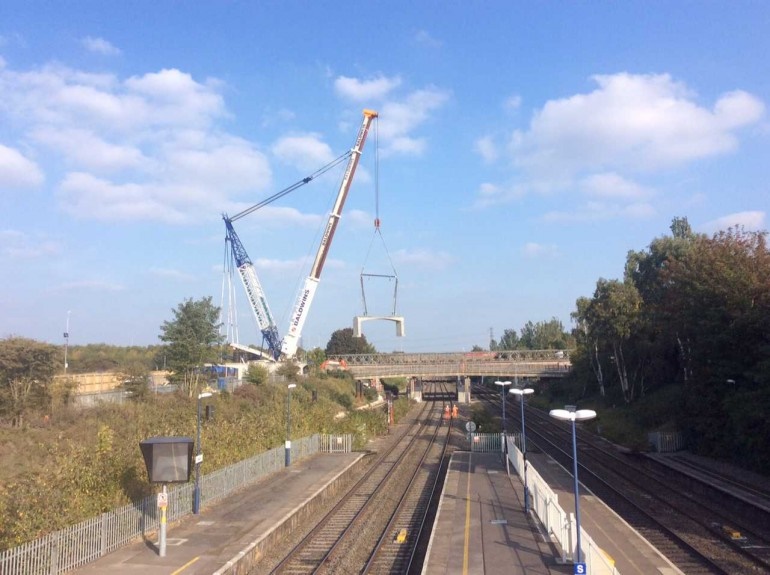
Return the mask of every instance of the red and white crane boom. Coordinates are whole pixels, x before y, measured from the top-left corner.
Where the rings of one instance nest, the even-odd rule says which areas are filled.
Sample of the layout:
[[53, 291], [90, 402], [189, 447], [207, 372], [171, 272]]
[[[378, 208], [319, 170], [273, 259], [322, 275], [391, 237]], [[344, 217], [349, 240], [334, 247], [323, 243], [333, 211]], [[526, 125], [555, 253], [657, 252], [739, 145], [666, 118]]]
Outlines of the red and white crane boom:
[[281, 351], [282, 355], [289, 358], [293, 357], [297, 350], [303, 327], [320, 281], [320, 277], [352, 182], [372, 121], [378, 117], [378, 113], [372, 110], [365, 109], [363, 113], [364, 117], [354, 146], [351, 151], [346, 169], [331, 213], [319, 246], [313, 265], [295, 304], [291, 317], [288, 331], [282, 340]]

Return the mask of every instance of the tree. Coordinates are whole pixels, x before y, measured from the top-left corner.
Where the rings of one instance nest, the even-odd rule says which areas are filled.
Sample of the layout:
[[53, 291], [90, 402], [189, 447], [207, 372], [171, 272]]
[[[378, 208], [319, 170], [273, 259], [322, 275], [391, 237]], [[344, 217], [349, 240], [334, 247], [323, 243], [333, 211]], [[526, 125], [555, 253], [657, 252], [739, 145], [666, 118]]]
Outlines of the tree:
[[571, 357], [572, 365], [578, 368], [580, 359], [586, 358], [599, 387], [600, 396], [604, 398], [606, 394], [604, 380], [604, 374], [599, 349], [599, 339], [597, 331], [591, 321], [589, 313], [591, 302], [588, 298], [580, 297], [576, 303], [577, 310], [572, 313], [572, 318], [576, 325], [575, 336], [578, 352]]
[[494, 351], [511, 350], [516, 350], [519, 346], [519, 338], [517, 333], [515, 329], [505, 329], [500, 341], [496, 346]]
[[166, 350], [166, 364], [172, 372], [170, 380], [178, 384], [191, 397], [197, 394], [200, 388], [203, 365], [217, 360], [224, 337], [219, 334], [220, 325], [218, 321], [220, 309], [212, 304], [211, 296], [198, 300], [187, 299], [172, 311], [175, 319], [162, 323], [160, 340], [167, 343]]
[[327, 357], [334, 355], [361, 354], [368, 353], [376, 353], [374, 346], [368, 343], [364, 334], [359, 337], [353, 337], [353, 328], [345, 328], [333, 332], [327, 345], [325, 351]]
[[643, 251], [628, 251], [625, 269], [625, 281], [633, 283], [638, 291], [643, 302], [640, 325], [644, 332], [639, 331], [640, 341], [645, 340], [650, 347], [648, 371], [664, 381], [679, 374], [685, 383], [692, 378], [692, 343], [687, 333], [681, 331], [681, 325], [675, 325], [676, 310], [672, 315], [663, 302], [669, 298], [674, 285], [665, 279], [671, 267], [684, 260], [698, 242], [707, 239], [705, 235], [693, 233], [686, 218], [673, 218], [670, 228], [673, 235], [655, 238], [650, 244], [648, 249]]
[[552, 318], [551, 320], [534, 323], [530, 320], [522, 329], [518, 347], [526, 349], [564, 349], [569, 347], [570, 336], [565, 331], [562, 322], [556, 318]]
[[245, 375], [245, 379], [249, 384], [259, 386], [264, 384], [267, 382], [269, 375], [268, 369], [263, 365], [252, 363], [249, 367]]
[[307, 362], [313, 366], [317, 369], [326, 359], [326, 353], [321, 347], [317, 347], [312, 349], [307, 352], [306, 357]]
[[27, 411], [34, 408], [44, 408], [49, 406], [49, 387], [53, 379], [59, 350], [51, 345], [20, 337], [10, 337], [0, 341], [0, 412], [9, 418], [16, 427], [22, 427]]
[[277, 368], [275, 373], [280, 376], [282, 376], [291, 381], [297, 381], [300, 372], [300, 368], [296, 361], [292, 360], [287, 360], [282, 362], [280, 366]]
[[619, 379], [624, 401], [629, 404], [634, 397], [634, 380], [629, 377], [628, 362], [625, 352], [637, 326], [641, 302], [638, 291], [632, 283], [615, 280], [608, 280], [601, 278], [597, 283], [593, 298], [587, 306], [583, 303], [582, 320], [588, 324], [583, 327], [611, 352], [611, 358]]

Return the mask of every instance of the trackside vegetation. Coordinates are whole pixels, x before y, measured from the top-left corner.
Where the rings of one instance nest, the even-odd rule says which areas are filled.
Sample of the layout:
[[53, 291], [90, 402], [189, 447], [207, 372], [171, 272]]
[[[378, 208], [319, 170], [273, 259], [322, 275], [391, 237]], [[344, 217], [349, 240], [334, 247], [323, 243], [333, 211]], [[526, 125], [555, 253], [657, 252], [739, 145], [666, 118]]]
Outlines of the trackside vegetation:
[[[24, 428], [0, 428], [0, 443], [3, 467], [0, 473], [0, 549], [5, 549], [142, 498], [152, 492], [138, 445], [141, 440], [153, 436], [184, 436], [196, 438], [196, 401], [183, 392], [171, 394], [148, 394], [141, 400], [84, 409], [62, 408], [53, 418], [28, 420]], [[258, 385], [246, 383], [232, 393], [222, 392], [207, 400], [215, 407], [213, 418], [202, 422], [201, 438], [205, 456], [201, 472], [205, 474], [281, 445], [285, 439], [286, 421], [286, 382], [264, 382]], [[297, 387], [292, 390], [292, 437], [298, 438], [318, 433], [353, 433], [355, 448], [361, 449], [370, 438], [388, 432], [384, 409], [347, 410], [365, 401], [354, 397], [355, 383], [349, 378], [311, 377], [297, 379]], [[396, 416], [400, 417], [408, 408], [408, 399], [396, 401]]]

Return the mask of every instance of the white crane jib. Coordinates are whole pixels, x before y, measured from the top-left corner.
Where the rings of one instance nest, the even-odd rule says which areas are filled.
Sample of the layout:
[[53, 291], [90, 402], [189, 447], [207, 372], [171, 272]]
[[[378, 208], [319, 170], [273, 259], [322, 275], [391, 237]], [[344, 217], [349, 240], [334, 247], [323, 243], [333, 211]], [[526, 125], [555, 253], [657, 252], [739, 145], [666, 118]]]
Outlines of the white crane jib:
[[311, 306], [338, 222], [356, 169], [373, 119], [378, 117], [378, 113], [372, 110], [363, 110], [364, 118], [357, 139], [349, 157], [348, 163], [337, 196], [318, 249], [310, 274], [306, 279], [292, 312], [288, 331], [282, 340], [281, 353], [287, 357], [293, 357], [296, 352], [308, 311]]

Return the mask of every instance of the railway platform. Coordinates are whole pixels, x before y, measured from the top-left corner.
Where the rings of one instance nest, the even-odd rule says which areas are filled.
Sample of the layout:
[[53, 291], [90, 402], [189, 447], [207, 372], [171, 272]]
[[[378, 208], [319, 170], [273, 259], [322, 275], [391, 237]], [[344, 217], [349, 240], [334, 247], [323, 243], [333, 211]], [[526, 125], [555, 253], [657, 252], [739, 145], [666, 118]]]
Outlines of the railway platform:
[[[524, 487], [514, 471], [509, 477], [501, 454], [458, 451], [453, 454], [423, 569], [422, 575], [489, 574], [503, 573], [550, 574], [573, 573], [574, 565], [562, 560], [563, 552], [541, 528], [536, 518], [524, 516]], [[598, 499], [581, 488], [581, 523], [583, 528], [604, 551], [620, 575], [682, 575], [680, 571]], [[574, 509], [574, 484], [570, 474], [544, 454], [529, 452], [530, 463], [558, 496], [559, 505], [565, 510]]]
[[288, 530], [300, 522], [309, 505], [319, 500], [318, 496], [345, 481], [345, 476], [364, 456], [363, 452], [342, 454], [318, 454], [296, 462], [290, 466], [263, 479], [218, 503], [203, 509], [199, 515], [188, 516], [178, 523], [167, 527], [165, 558], [159, 556], [156, 534], [150, 539], [121, 548], [73, 572], [82, 575], [204, 575], [238, 573], [247, 573], [246, 567], [261, 556], [261, 546], [272, 537], [280, 537], [282, 528]]
[[555, 559], [557, 553], [544, 534], [538, 532], [534, 522], [523, 513], [523, 487], [518, 490], [517, 481], [508, 476], [500, 453], [484, 453], [457, 451], [452, 455], [447, 473], [436, 519], [422, 571], [422, 575], [512, 574], [542, 575], [572, 573], [572, 566], [558, 565]]
[[[620, 575], [683, 575], [681, 571], [676, 567], [638, 533], [581, 484], [580, 489], [580, 507], [581, 527], [596, 543], [610, 560]], [[527, 456], [530, 463], [558, 496], [559, 505], [564, 509], [574, 511], [574, 481], [572, 475], [546, 454], [529, 451]], [[516, 476], [513, 483], [520, 483]]]

